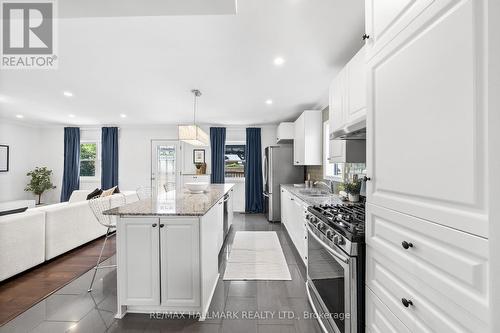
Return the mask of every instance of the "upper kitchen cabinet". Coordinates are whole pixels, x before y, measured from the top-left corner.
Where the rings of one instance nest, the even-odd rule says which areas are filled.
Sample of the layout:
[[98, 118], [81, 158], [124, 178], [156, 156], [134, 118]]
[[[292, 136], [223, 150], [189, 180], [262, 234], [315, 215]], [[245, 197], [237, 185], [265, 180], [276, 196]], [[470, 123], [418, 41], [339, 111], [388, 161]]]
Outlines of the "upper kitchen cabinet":
[[410, 9], [431, 2], [429, 6], [403, 29], [382, 48], [368, 63], [367, 172], [371, 180], [367, 185], [367, 198], [368, 202], [483, 237], [488, 237], [488, 171], [487, 147], [494, 142], [488, 142], [487, 129], [487, 57], [485, 44], [487, 14], [484, 1], [416, 1], [402, 12], [398, 9], [406, 2], [392, 1], [377, 1], [371, 12], [367, 12], [367, 17], [387, 21], [385, 29], [376, 28], [386, 34], [396, 24], [380, 13], [393, 13], [397, 23], [409, 15]]
[[294, 127], [295, 134], [294, 135], [294, 165], [322, 165], [322, 110], [305, 110], [295, 122]]
[[277, 129], [277, 137], [276, 139], [277, 143], [289, 143], [293, 142], [294, 138], [294, 131], [295, 131], [293, 122], [284, 122], [280, 123]]
[[337, 75], [330, 86], [330, 105], [329, 109], [330, 129], [330, 138], [344, 138], [364, 129], [366, 125], [365, 121], [366, 117], [366, 101], [367, 95], [366, 84], [366, 65], [365, 48], [363, 47], [358, 52]]
[[365, 31], [366, 49], [367, 57], [370, 58], [377, 53], [390, 41], [407, 26], [435, 0], [366, 0], [365, 3]]

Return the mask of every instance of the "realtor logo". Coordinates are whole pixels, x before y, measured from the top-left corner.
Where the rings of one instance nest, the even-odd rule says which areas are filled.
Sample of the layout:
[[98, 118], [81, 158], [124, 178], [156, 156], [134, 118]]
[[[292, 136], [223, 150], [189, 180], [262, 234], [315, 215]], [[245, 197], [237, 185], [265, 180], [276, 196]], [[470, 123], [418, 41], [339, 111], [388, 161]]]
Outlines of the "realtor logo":
[[55, 18], [54, 20], [55, 5], [53, 1], [34, 2], [10, 1], [2, 1], [2, 58], [1, 65], [2, 69], [23, 68], [55, 68], [57, 64], [57, 57], [54, 53], [55, 47]]

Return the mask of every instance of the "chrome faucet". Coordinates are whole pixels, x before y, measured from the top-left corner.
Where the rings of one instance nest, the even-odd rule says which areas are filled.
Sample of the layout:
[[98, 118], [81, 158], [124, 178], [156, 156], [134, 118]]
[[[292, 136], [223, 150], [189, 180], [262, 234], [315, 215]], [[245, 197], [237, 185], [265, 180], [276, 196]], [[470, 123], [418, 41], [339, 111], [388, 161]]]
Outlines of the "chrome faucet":
[[321, 185], [328, 188], [329, 192], [332, 194], [334, 193], [334, 189], [333, 182], [329, 182], [329, 184], [323, 181], [315, 181], [313, 184], [314, 186]]

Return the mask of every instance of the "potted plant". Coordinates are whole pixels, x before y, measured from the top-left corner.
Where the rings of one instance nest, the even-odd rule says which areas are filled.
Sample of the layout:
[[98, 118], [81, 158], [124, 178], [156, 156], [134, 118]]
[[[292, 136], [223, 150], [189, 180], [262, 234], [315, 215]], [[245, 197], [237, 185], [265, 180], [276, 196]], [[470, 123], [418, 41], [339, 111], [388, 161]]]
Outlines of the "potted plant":
[[52, 173], [52, 170], [50, 170], [46, 167], [37, 167], [26, 174], [32, 178], [24, 190], [28, 192], [31, 192], [38, 196], [37, 205], [41, 204], [41, 197], [43, 193], [47, 190], [53, 189], [57, 188], [51, 182], [50, 177]]
[[349, 201], [352, 202], [357, 202], [359, 201], [359, 197], [361, 186], [361, 182], [357, 181], [352, 181], [354, 182], [347, 182], [343, 184], [343, 189], [344, 187], [345, 192], [347, 192]]

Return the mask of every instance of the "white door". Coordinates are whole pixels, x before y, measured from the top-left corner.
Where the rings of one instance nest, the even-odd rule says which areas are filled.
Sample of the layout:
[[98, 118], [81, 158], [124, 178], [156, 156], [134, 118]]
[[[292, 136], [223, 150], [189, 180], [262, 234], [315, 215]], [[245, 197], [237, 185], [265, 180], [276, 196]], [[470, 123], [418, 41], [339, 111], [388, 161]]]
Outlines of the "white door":
[[129, 305], [160, 305], [159, 248], [159, 222], [158, 218], [120, 218], [120, 235], [119, 242], [120, 260], [118, 264], [125, 277], [123, 282], [124, 292], [124, 304]]
[[173, 198], [176, 191], [180, 191], [181, 187], [181, 180], [180, 176], [181, 172], [181, 161], [180, 146], [178, 141], [168, 140], [152, 140], [152, 150], [151, 175], [152, 195], [159, 198]]
[[485, 36], [485, 9], [482, 1], [471, 0], [458, 2], [447, 0], [433, 3], [370, 61], [368, 74], [369, 90], [367, 126], [367, 171], [371, 180], [367, 185], [367, 201], [371, 203], [484, 237], [488, 237], [487, 201], [486, 192], [488, 182], [486, 149], [488, 145], [486, 133], [486, 94], [483, 87], [487, 76], [484, 49], [480, 36]]
[[161, 302], [163, 306], [190, 307], [196, 307], [200, 305], [201, 299], [200, 287], [199, 228], [198, 218], [188, 219], [177, 218], [173, 219], [160, 219], [161, 271]]

